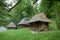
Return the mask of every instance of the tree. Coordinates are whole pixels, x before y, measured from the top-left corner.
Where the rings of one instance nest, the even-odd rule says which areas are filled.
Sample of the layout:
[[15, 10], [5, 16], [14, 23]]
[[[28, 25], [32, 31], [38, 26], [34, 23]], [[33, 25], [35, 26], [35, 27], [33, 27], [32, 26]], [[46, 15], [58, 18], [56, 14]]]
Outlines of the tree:
[[60, 31], [60, 1], [58, 0], [42, 0], [41, 7], [41, 11], [42, 11], [46, 13], [48, 17], [52, 18], [53, 17], [54, 18], [55, 17], [57, 25], [57, 29], [59, 29]]
[[60, 2], [58, 1], [54, 2], [55, 6], [54, 4], [54, 10], [57, 20], [56, 21], [57, 25], [57, 29], [60, 30]]
[[8, 18], [6, 21], [5, 19], [10, 16], [7, 11], [5, 7], [6, 7], [6, 4], [4, 4], [4, 0], [0, 0], [0, 18], [3, 20], [0, 20], [0, 27], [2, 25], [6, 25]]
[[17, 24], [22, 18], [27, 17], [31, 18], [35, 13], [37, 13], [36, 9], [32, 7], [34, 6], [31, 5], [31, 2], [35, 2], [36, 1], [28, 0], [21, 0], [15, 7], [14, 5], [14, 9], [13, 7], [9, 12], [9, 13], [11, 16], [12, 22], [13, 20], [16, 24], [17, 26]]
[[40, 10], [42, 11], [40, 12], [45, 12], [49, 19], [50, 18], [54, 18], [55, 13], [54, 15], [53, 11], [53, 7], [52, 6], [54, 5], [54, 1], [48, 0], [42, 0]]

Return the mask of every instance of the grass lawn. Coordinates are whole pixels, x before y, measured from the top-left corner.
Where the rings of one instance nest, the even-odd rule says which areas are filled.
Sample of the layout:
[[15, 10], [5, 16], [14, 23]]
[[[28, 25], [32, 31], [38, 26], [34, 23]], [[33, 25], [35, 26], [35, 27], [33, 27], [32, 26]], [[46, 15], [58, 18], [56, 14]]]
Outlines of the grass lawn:
[[29, 31], [31, 30], [25, 29], [20, 29], [18, 30], [11, 30], [3, 32], [0, 32], [0, 40], [60, 40], [60, 31], [54, 31], [42, 32], [38, 32], [38, 34], [33, 34]]

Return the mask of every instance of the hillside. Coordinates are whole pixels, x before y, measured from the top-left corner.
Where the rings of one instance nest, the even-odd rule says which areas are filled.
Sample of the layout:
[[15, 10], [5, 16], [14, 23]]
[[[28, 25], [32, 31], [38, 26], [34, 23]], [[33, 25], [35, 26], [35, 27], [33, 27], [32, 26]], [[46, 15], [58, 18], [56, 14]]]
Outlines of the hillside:
[[0, 40], [60, 40], [60, 31], [54, 31], [42, 32], [38, 32], [38, 34], [33, 34], [29, 31], [31, 30], [25, 29], [20, 29], [18, 30], [11, 30], [3, 32], [0, 32]]

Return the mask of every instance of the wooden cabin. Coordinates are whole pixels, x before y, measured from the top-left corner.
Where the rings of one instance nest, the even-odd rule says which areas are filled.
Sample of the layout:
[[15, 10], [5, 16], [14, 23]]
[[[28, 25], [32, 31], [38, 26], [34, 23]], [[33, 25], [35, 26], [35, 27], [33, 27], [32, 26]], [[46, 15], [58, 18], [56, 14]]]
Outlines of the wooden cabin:
[[49, 29], [49, 23], [51, 22], [46, 16], [44, 13], [39, 13], [41, 14], [38, 14], [32, 17], [31, 21], [30, 19], [28, 23], [30, 24], [30, 30], [37, 31], [48, 31]]
[[16, 25], [12, 22], [10, 22], [7, 27], [9, 29], [16, 29]]
[[24, 28], [29, 26], [28, 21], [30, 20], [27, 18], [23, 18], [18, 24], [19, 27], [17, 28]]

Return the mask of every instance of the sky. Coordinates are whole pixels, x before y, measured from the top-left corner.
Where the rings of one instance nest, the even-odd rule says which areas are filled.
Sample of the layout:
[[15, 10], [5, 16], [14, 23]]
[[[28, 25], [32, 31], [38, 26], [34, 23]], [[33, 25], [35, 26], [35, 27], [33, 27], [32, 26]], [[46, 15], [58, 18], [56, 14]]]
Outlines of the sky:
[[41, 2], [41, 0], [38, 0], [38, 4], [42, 3]]
[[4, 1], [8, 4], [12, 4], [13, 5], [8, 7], [10, 8], [13, 7], [17, 2], [16, 1], [18, 0], [6, 0]]
[[[17, 2], [16, 1], [18, 0], [6, 0], [4, 1], [8, 4], [12, 4], [12, 6], [7, 7], [10, 8], [14, 6]], [[38, 5], [39, 6], [41, 2], [41, 0], [39, 0], [37, 1]]]
[[41, 0], [38, 0], [34, 5], [33, 7], [37, 7], [37, 9], [39, 9], [41, 2]]

